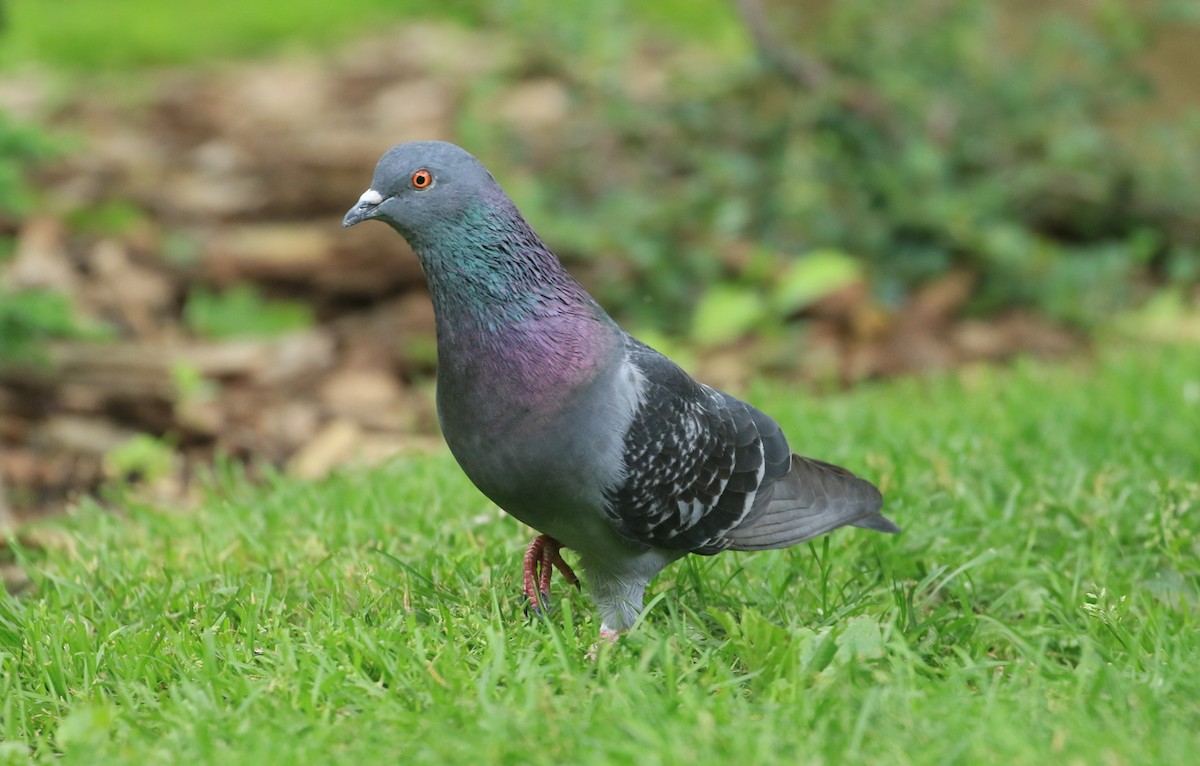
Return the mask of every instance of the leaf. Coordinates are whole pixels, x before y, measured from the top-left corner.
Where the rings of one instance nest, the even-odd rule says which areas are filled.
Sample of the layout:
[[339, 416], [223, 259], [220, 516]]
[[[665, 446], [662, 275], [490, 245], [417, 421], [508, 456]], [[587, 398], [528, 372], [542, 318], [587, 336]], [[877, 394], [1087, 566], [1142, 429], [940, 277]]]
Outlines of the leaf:
[[750, 288], [732, 285], [717, 285], [708, 290], [697, 305], [693, 320], [692, 335], [697, 342], [709, 346], [716, 346], [735, 340], [744, 335], [761, 322], [767, 311], [763, 297]]
[[776, 284], [771, 301], [775, 310], [783, 314], [789, 314], [807, 307], [817, 300], [862, 280], [862, 270], [859, 262], [843, 251], [832, 249], [822, 249], [813, 251], [794, 261], [783, 273]]
[[0, 363], [12, 362], [39, 363], [44, 361], [43, 346], [49, 339], [64, 338], [88, 340], [101, 340], [111, 336], [103, 326], [85, 324], [78, 319], [68, 296], [61, 293], [47, 290], [29, 290], [14, 292], [0, 289]]
[[185, 323], [194, 332], [205, 337], [217, 339], [256, 336], [272, 336], [312, 326], [315, 320], [310, 307], [298, 301], [265, 299], [252, 284], [238, 284], [219, 294], [198, 287], [190, 291], [184, 310]]
[[845, 628], [837, 642], [836, 659], [841, 663], [860, 660], [877, 658], [883, 655], [883, 639], [878, 623], [870, 617], [858, 616], [850, 619], [846, 624]]
[[137, 434], [107, 452], [104, 457], [105, 468], [109, 475], [127, 478], [136, 477], [139, 481], [154, 482], [169, 475], [173, 467], [174, 450], [168, 442], [146, 434]]

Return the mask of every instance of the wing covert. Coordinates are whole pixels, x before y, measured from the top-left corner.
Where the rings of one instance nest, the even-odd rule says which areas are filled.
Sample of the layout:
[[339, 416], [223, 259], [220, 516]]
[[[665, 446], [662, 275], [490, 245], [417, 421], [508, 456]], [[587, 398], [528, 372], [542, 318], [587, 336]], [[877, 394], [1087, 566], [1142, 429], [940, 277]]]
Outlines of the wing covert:
[[[641, 544], [713, 554], [729, 545], [723, 534], [741, 523], [751, 510], [773, 454], [767, 455], [757, 420], [767, 418], [741, 401], [697, 382], [655, 350], [629, 338], [629, 361], [641, 370], [645, 382], [639, 407], [625, 437], [625, 476], [622, 484], [608, 492], [610, 521], [624, 537]], [[782, 441], [777, 425], [771, 437]]]

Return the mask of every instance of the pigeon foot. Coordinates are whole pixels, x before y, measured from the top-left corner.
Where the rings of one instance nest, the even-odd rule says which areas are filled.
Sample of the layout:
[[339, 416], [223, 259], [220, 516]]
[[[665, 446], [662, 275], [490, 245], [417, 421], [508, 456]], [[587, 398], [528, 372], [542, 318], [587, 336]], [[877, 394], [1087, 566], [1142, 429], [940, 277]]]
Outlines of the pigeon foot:
[[580, 588], [580, 581], [571, 568], [560, 555], [562, 545], [555, 539], [546, 535], [539, 535], [532, 540], [524, 555], [523, 590], [533, 611], [540, 613], [548, 606], [550, 598], [550, 585], [554, 567], [557, 568], [564, 578], [572, 585]]

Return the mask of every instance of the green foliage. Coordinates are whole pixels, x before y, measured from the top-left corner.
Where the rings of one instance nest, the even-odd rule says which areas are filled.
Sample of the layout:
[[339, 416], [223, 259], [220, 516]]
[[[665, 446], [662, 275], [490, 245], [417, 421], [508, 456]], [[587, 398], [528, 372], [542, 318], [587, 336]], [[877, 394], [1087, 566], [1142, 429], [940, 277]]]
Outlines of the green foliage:
[[410, 0], [345, 0], [333, 4], [324, 0], [266, 0], [249, 4], [240, 0], [217, 0], [165, 3], [143, 0], [61, 0], [52, 4], [36, 0], [8, 0], [11, 18], [0, 53], [0, 65], [36, 60], [85, 71], [180, 63], [231, 56], [244, 56], [271, 52], [301, 39], [309, 45], [335, 42], [384, 22], [397, 21], [417, 15], [478, 20], [478, 1], [462, 0], [433, 4]]
[[714, 345], [724, 344], [743, 336], [746, 332], [760, 324], [767, 314], [765, 302], [757, 290], [732, 284], [717, 284], [707, 290], [697, 305], [692, 326], [693, 338], [699, 342]]
[[216, 382], [204, 376], [202, 372], [193, 364], [182, 362], [171, 366], [171, 378], [175, 389], [177, 401], [184, 403], [209, 400], [214, 397], [218, 389]]
[[84, 206], [71, 211], [66, 217], [66, 222], [72, 231], [110, 236], [117, 236], [129, 233], [147, 221], [149, 215], [136, 204], [123, 200], [110, 200], [91, 206]]
[[105, 468], [109, 476], [121, 477], [126, 481], [137, 481], [152, 483], [169, 475], [172, 470], [175, 457], [174, 447], [166, 441], [147, 434], [137, 434], [107, 452], [104, 457]]
[[860, 262], [845, 253], [830, 248], [809, 253], [792, 261], [777, 276], [773, 272], [778, 270], [744, 269], [740, 281], [722, 282], [707, 289], [698, 301], [692, 320], [692, 339], [698, 343], [713, 346], [731, 342], [752, 332], [758, 335], [772, 333], [790, 316], [808, 307], [818, 300], [865, 279]]
[[[680, 65], [665, 65], [666, 86], [659, 98], [626, 97], [622, 86], [639, 41], [627, 34], [623, 53], [543, 55], [576, 86], [570, 147], [603, 145], [606, 151], [562, 150], [542, 159], [538, 172], [553, 192], [537, 193], [518, 177], [514, 193], [562, 254], [573, 259], [601, 258], [630, 266], [597, 273], [607, 304], [620, 306], [643, 324], [666, 321], [680, 331], [701, 294], [698, 321], [708, 322], [709, 299], [729, 304], [737, 290], [705, 291], [715, 282], [733, 279], [743, 294], [769, 292], [788, 261], [825, 249], [848, 253], [862, 263], [879, 300], [895, 306], [917, 285], [958, 266], [978, 274], [974, 311], [988, 312], [1015, 305], [1032, 305], [1066, 321], [1086, 325], [1135, 299], [1139, 280], [1200, 280], [1197, 227], [1200, 216], [1200, 122], [1157, 127], [1131, 119], [1150, 94], [1135, 61], [1170, 20], [1108, 2], [1093, 17], [1055, 18], [1034, 26], [1005, 17], [997, 4], [978, 1], [917, 0], [881, 10], [875, 0], [847, 0], [811, 17], [785, 3], [769, 3], [775, 28], [792, 47], [828, 63], [840, 74], [826, 87], [811, 92], [767, 68], [739, 67], [726, 59], [683, 58]], [[486, 157], [540, 155], [520, 137], [468, 120], [465, 131]], [[749, 243], [776, 253], [777, 270], [747, 272], [742, 253]], [[759, 320], [742, 311], [748, 326]]]
[[[389, 22], [398, 25], [419, 18], [451, 20], [470, 25], [516, 25], [526, 27], [537, 40], [549, 36], [562, 43], [568, 36], [590, 47], [604, 47], [633, 17], [665, 37], [699, 39], [727, 48], [745, 44], [730, 4], [719, 0], [670, 0], [648, 4], [595, 4], [536, 1], [447, 0], [435, 3], [412, 0], [263, 0], [251, 4], [238, 0], [191, 1], [166, 4], [152, 0], [63, 0], [50, 4], [37, 0], [6, 0], [11, 7], [9, 28], [0, 27], [0, 67], [36, 60], [79, 71], [123, 70], [150, 65], [179, 64], [236, 56], [261, 55], [299, 44], [308, 47], [330, 45]], [[588, 26], [587, 19], [608, 19], [604, 27]]]
[[264, 299], [257, 288], [250, 284], [238, 284], [219, 294], [199, 286], [190, 290], [184, 309], [184, 322], [191, 331], [206, 337], [216, 339], [246, 336], [271, 336], [312, 326], [314, 319], [311, 308], [306, 304], [296, 301]]
[[35, 161], [51, 155], [53, 144], [49, 138], [35, 128], [16, 123], [4, 112], [0, 110], [0, 223], [10, 216], [15, 216], [26, 212], [32, 203], [32, 194], [26, 179], [29, 167]]
[[[1064, 19], [1043, 13], [1034, 24], [1017, 12], [983, 0], [917, 0], [880, 11], [876, 0], [800, 5], [767, 1], [772, 31], [788, 46], [829, 64], [838, 75], [824, 87], [808, 91], [768, 67], [748, 65], [754, 52], [733, 3], [716, 0], [594, 4], [466, 0], [437, 4], [359, 0], [331, 5], [317, 0], [166, 4], [137, 0], [15, 1], [1, 62], [43, 61], [88, 70], [264, 53], [295, 42], [323, 45], [370, 26], [429, 14], [502, 30], [522, 45], [511, 69], [473, 83], [456, 137], [488, 160], [541, 232], [568, 259], [601, 263], [589, 276], [607, 305], [645, 325], [676, 333], [688, 329], [705, 342], [760, 330], [792, 312], [769, 297], [808, 253], [836, 250], [859, 260], [879, 300], [897, 305], [915, 286], [958, 266], [978, 275], [973, 311], [985, 313], [1025, 304], [1083, 326], [1139, 298], [1141, 282], [1170, 281], [1187, 287], [1200, 281], [1198, 120], [1154, 128], [1137, 118], [1150, 93], [1135, 64], [1165, 25], [1197, 21], [1193, 5], [1167, 2], [1146, 10], [1111, 1]], [[556, 76], [571, 87], [571, 117], [560, 146], [497, 124], [492, 99], [515, 79]], [[117, 207], [85, 215], [91, 225], [111, 229], [135, 224], [138, 211]], [[171, 252], [187, 257], [186, 243], [175, 242]], [[746, 260], [747, 249], [768, 254]]]
[[[1146, 241], [1147, 230], [1157, 233], [1165, 221], [1148, 211], [1163, 204], [1156, 187], [1167, 168], [1139, 156], [1117, 137], [1113, 121], [1147, 94], [1132, 60], [1150, 38], [1153, 23], [1125, 13], [1118, 24], [1087, 25], [1081, 20], [1054, 19], [1034, 30], [1025, 44], [995, 45], [1004, 32], [994, 4], [917, 2], [887, 14], [873, 13], [865, 2], [839, 5], [838, 32], [827, 41], [831, 60], [850, 62], [885, 103], [887, 111], [878, 121], [838, 109], [818, 115], [817, 136], [829, 143], [825, 171], [819, 174], [827, 197], [845, 200], [847, 204], [820, 206], [827, 230], [868, 259], [882, 294], [900, 295], [910, 285], [961, 262], [982, 274], [982, 307], [1032, 303], [1064, 319], [1081, 322], [1098, 318], [1127, 300], [1121, 293], [1162, 244]], [[1200, 216], [1194, 203], [1180, 212]]]
[[819, 299], [861, 281], [864, 277], [860, 264], [849, 255], [841, 251], [827, 249], [812, 252], [792, 262], [779, 277], [775, 287], [772, 303], [777, 310], [787, 314], [806, 308]]
[[[38, 361], [42, 359], [41, 345], [51, 338], [96, 337], [100, 331], [83, 326], [78, 322], [65, 296], [45, 291], [13, 291], [0, 287], [0, 363]], [[33, 193], [26, 178], [32, 165], [53, 153], [53, 141], [35, 128], [13, 122], [4, 111], [0, 111], [0, 262], [9, 255], [13, 246], [12, 238], [6, 234], [9, 222], [26, 213], [33, 203]]]
[[39, 363], [45, 361], [44, 344], [53, 339], [101, 340], [111, 335], [104, 328], [83, 323], [78, 319], [68, 298], [60, 293], [43, 290], [12, 292], [0, 288], [0, 363]]
[[1200, 343], [1200, 313], [1191, 307], [1182, 289], [1176, 286], [1158, 291], [1134, 311], [1123, 312], [1114, 319], [1112, 326], [1118, 333], [1133, 337], [1163, 341]]
[[[652, 606], [628, 636], [586, 658], [599, 626], [585, 596], [555, 583], [556, 610], [545, 620], [525, 616], [520, 603], [520, 557], [529, 532], [496, 512], [443, 452], [309, 484], [274, 475], [259, 487], [232, 476], [211, 485], [200, 507], [185, 512], [131, 504], [114, 513], [90, 504], [8, 544], [33, 583], [22, 597], [0, 596], [0, 763], [199, 764], [525, 763], [529, 764], [830, 763], [888, 764], [1007, 763], [1188, 763], [1200, 745], [1200, 544], [1193, 518], [1200, 506], [1200, 454], [1195, 437], [1200, 355], [1195, 344], [1109, 352], [1078, 366], [1019, 365], [1013, 370], [978, 368], [953, 376], [898, 381], [816, 401], [774, 384], [760, 384], [752, 400], [778, 417], [798, 450], [851, 466], [882, 484], [889, 514], [906, 529], [894, 538], [851, 529], [792, 550], [681, 559], [652, 584]], [[37, 539], [53, 547], [36, 551], [18, 541]]]

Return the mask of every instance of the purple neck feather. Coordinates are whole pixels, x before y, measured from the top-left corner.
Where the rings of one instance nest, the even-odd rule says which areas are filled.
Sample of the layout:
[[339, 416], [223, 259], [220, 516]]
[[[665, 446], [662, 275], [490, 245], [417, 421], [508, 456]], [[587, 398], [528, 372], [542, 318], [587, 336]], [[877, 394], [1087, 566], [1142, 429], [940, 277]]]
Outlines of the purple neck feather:
[[439, 401], [457, 400], [456, 405], [492, 410], [495, 417], [527, 407], [543, 408], [568, 395], [602, 371], [620, 347], [620, 331], [603, 310], [567, 272], [520, 215], [511, 201], [497, 189], [497, 195], [456, 222], [409, 239], [422, 262], [434, 304], [439, 350]]

